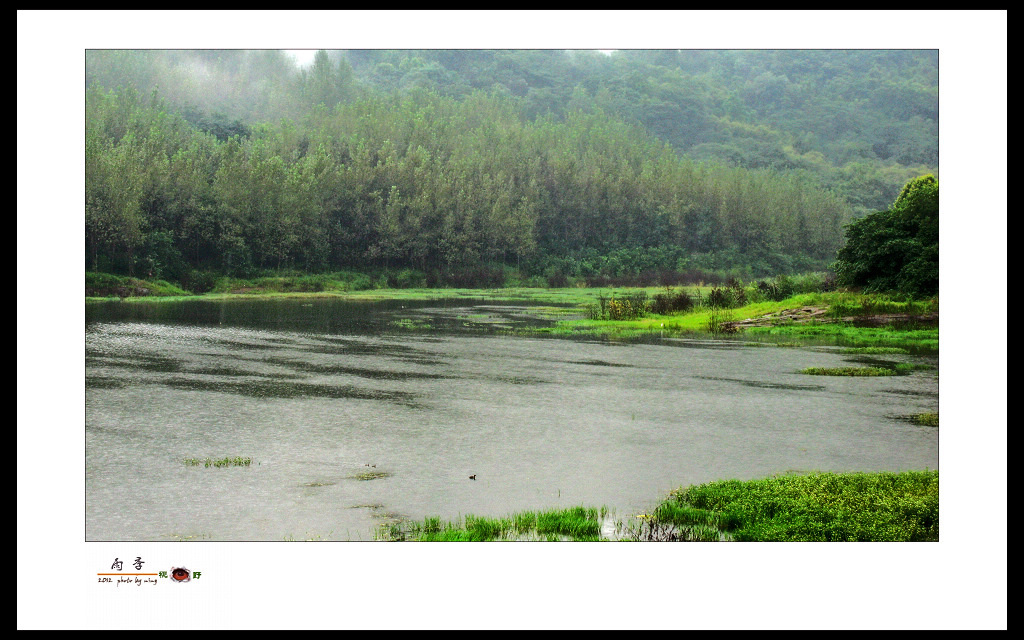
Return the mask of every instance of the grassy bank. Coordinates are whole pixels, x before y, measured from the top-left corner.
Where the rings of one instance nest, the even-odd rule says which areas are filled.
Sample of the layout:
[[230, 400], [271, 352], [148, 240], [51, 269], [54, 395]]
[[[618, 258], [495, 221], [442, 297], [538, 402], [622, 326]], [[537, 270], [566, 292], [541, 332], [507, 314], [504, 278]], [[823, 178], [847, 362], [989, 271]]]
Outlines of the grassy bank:
[[744, 335], [752, 339], [773, 341], [790, 340], [809, 345], [837, 345], [857, 349], [889, 349], [894, 353], [904, 352], [909, 353], [933, 353], [938, 351], [939, 346], [938, 327], [922, 327], [893, 325], [877, 327], [858, 326], [851, 322], [835, 322], [833, 323], [812, 323], [804, 324], [792, 323], [769, 327], [755, 327], [744, 330]]
[[[938, 351], [938, 327], [914, 319], [937, 310], [937, 302], [891, 302], [884, 296], [856, 296], [860, 299], [875, 298], [890, 308], [879, 317], [878, 306], [868, 301], [860, 309], [851, 305], [851, 294], [844, 292], [824, 292], [790, 296], [781, 300], [762, 300], [728, 308], [697, 304], [687, 310], [665, 313], [648, 313], [640, 317], [625, 319], [584, 317], [561, 320], [554, 328], [536, 329], [537, 332], [568, 336], [583, 335], [613, 339], [636, 339], [648, 336], [675, 337], [690, 335], [708, 335], [774, 344], [836, 345], [876, 353], [925, 353]], [[603, 296], [620, 296], [651, 295], [651, 288], [614, 291], [590, 291], [589, 300], [580, 303], [581, 312], [593, 308], [593, 300]], [[695, 298], [707, 300], [712, 289], [688, 288]], [[814, 315], [802, 320], [786, 313], [793, 310], [816, 311]]]
[[416, 522], [385, 525], [378, 530], [376, 539], [390, 541], [593, 541], [606, 540], [659, 541], [937, 541], [939, 536], [938, 503], [938, 471], [912, 471], [897, 473], [824, 473], [775, 477], [745, 482], [730, 479], [676, 490], [649, 513], [635, 517], [633, 524], [610, 527], [616, 532], [613, 538], [605, 537], [603, 524], [610, 519], [607, 509], [578, 507], [540, 512], [524, 512], [501, 518], [468, 516], [457, 522], [443, 522], [435, 516]]
[[747, 482], [730, 480], [699, 485], [677, 491], [656, 508], [645, 525], [644, 539], [667, 540], [686, 539], [692, 530], [717, 530], [724, 538], [739, 541], [937, 541], [939, 536], [938, 499], [938, 471], [912, 471], [900, 473], [827, 473], [796, 476], [783, 476]]
[[[360, 301], [393, 300], [425, 301], [446, 300], [523, 302], [532, 305], [550, 305], [536, 312], [559, 319], [554, 326], [523, 328], [518, 332], [532, 335], [577, 336], [628, 341], [650, 337], [722, 336], [770, 344], [788, 343], [844, 346], [853, 349], [897, 350], [909, 353], [938, 351], [937, 299], [924, 301], [903, 300], [880, 294], [867, 295], [842, 291], [814, 291], [787, 295], [763, 282], [746, 286], [718, 287], [697, 285], [684, 287], [552, 288], [528, 287], [489, 288], [390, 288], [384, 280], [375, 283], [363, 274], [340, 274], [266, 277], [250, 280], [222, 277], [211, 283], [209, 291], [198, 296], [163, 282], [149, 282], [104, 274], [86, 274], [86, 302], [117, 298], [125, 302], [173, 302], [185, 298], [212, 301], [231, 299], [337, 297]], [[428, 325], [413, 328], [431, 330]]]
[[85, 280], [85, 295], [87, 300], [91, 298], [107, 299], [112, 298], [126, 299], [156, 297], [170, 297], [191, 296], [190, 292], [163, 280], [146, 280], [103, 273], [87, 272]]

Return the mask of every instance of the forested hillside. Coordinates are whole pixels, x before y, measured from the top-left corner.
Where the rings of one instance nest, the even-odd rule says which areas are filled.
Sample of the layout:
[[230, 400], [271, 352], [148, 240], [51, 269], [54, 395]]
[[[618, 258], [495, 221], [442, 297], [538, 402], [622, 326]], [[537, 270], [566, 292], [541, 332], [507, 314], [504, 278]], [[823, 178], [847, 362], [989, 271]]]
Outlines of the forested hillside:
[[422, 85], [456, 97], [475, 89], [497, 88], [522, 99], [527, 118], [549, 113], [559, 116], [585, 105], [596, 105], [627, 121], [638, 123], [662, 140], [695, 159], [720, 161], [732, 166], [809, 173], [823, 186], [834, 187], [861, 214], [886, 208], [908, 179], [924, 173], [936, 173], [938, 162], [938, 51], [794, 50], [773, 51], [625, 50], [607, 55], [591, 51], [424, 51], [333, 52], [337, 64], [351, 63], [357, 77], [379, 90], [389, 91]]
[[511, 268], [538, 275], [636, 274], [644, 271], [731, 270], [747, 276], [822, 267], [834, 257], [850, 218], [888, 206], [908, 176], [935, 172], [935, 62], [932, 54], [916, 52], [627, 51], [614, 53], [541, 51], [320, 51], [311, 67], [301, 69], [282, 51], [209, 51], [91, 51], [86, 58], [86, 237], [88, 269], [179, 278], [196, 268], [237, 274], [284, 267], [316, 272], [348, 268], [405, 268], [433, 274]]

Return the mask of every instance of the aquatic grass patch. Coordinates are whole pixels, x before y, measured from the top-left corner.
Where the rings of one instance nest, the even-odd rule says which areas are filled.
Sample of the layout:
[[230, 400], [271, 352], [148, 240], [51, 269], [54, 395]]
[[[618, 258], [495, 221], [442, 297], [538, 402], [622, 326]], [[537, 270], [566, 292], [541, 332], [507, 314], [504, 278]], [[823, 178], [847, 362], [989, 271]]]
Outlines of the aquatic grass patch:
[[933, 365], [924, 363], [897, 363], [893, 367], [897, 374], [901, 375], [905, 375], [915, 371], [933, 370], [937, 368]]
[[365, 472], [361, 472], [349, 477], [359, 481], [368, 481], [390, 477], [392, 474], [382, 471], [367, 471]]
[[377, 538], [389, 541], [432, 541], [436, 542], [473, 541], [490, 541], [504, 539], [507, 533], [514, 530], [512, 519], [485, 518], [468, 515], [463, 522], [442, 522], [439, 517], [427, 517], [421, 522], [410, 522], [388, 523], [380, 526], [375, 534]]
[[[777, 476], [755, 481], [724, 480], [678, 489], [650, 513], [637, 516], [637, 523], [628, 527], [622, 540], [649, 541], [938, 541], [938, 472], [929, 470], [894, 473], [822, 473]], [[381, 525], [373, 536], [378, 540], [399, 541], [589, 541], [604, 540], [601, 523], [608, 510], [580, 507], [542, 511], [522, 511], [503, 518], [469, 516], [454, 522], [431, 516], [420, 522], [394, 522]]]
[[839, 376], [850, 376], [854, 377], [863, 376], [890, 376], [897, 375], [893, 369], [878, 367], [808, 367], [799, 372], [806, 375]]
[[607, 515], [607, 509], [578, 506], [544, 511], [522, 511], [503, 518], [496, 518], [467, 515], [460, 521], [443, 523], [439, 517], [427, 517], [422, 522], [392, 523], [380, 527], [377, 533], [378, 539], [393, 541], [474, 541], [526, 540], [563, 541], [601, 541], [601, 519]]
[[409, 318], [404, 318], [392, 322], [391, 325], [397, 328], [405, 330], [429, 330], [434, 327], [428, 322], [421, 320], [417, 320]]
[[675, 541], [686, 542], [715, 542], [730, 539], [727, 530], [735, 528], [740, 522], [739, 516], [731, 513], [722, 513], [694, 507], [670, 500], [662, 503], [650, 514], [642, 514], [638, 516], [640, 524], [632, 529], [629, 539], [636, 541], [671, 542]]
[[202, 458], [187, 458], [183, 459], [184, 466], [202, 466], [208, 468], [212, 467], [216, 468], [235, 467], [250, 467], [253, 463], [253, 459], [249, 457], [234, 456], [236, 457], [228, 457], [220, 459]]
[[706, 324], [706, 328], [709, 334], [717, 335], [731, 333], [736, 333], [737, 329], [733, 323], [734, 317], [732, 313], [718, 308], [714, 308], [708, 314]]
[[651, 519], [681, 525], [697, 525], [725, 530], [736, 528], [742, 521], [738, 514], [730, 512], [718, 512], [710, 510], [697, 508], [677, 502], [665, 502], [657, 506]]
[[550, 538], [550, 536], [565, 536], [575, 541], [592, 541], [600, 539], [601, 528], [600, 519], [604, 515], [603, 510], [579, 506], [565, 509], [537, 512], [535, 529], [538, 534]]
[[918, 425], [932, 427], [939, 427], [939, 414], [936, 412], [927, 412], [925, 413], [914, 414], [908, 417], [911, 422]]
[[876, 366], [855, 367], [851, 366], [843, 367], [811, 367], [803, 369], [800, 373], [808, 375], [835, 376], [850, 376], [854, 377], [861, 376], [883, 376], [908, 375], [915, 371], [934, 370], [934, 365], [922, 363], [893, 363]]
[[720, 530], [714, 527], [705, 525], [679, 525], [669, 522], [651, 519], [642, 521], [640, 526], [631, 533], [630, 540], [640, 542], [716, 542], [728, 539]]
[[[641, 317], [615, 320], [609, 318], [607, 312], [602, 313], [598, 304], [591, 302], [582, 304], [581, 309], [588, 310], [587, 317], [559, 321], [555, 327], [542, 330], [527, 329], [522, 333], [545, 333], [555, 335], [591, 335], [609, 338], [624, 339], [642, 338], [653, 335], [676, 336], [693, 333], [717, 335], [736, 332], [735, 319], [750, 319], [792, 308], [824, 305], [823, 294], [799, 294], [781, 301], [758, 301], [731, 308], [711, 305], [715, 302], [710, 293], [704, 295], [700, 288], [692, 287], [687, 295], [693, 303], [684, 310], [678, 311], [664, 309], [669, 305], [656, 303], [650, 305], [650, 312]], [[723, 298], [721, 304], [727, 304]]]
[[939, 537], [938, 501], [938, 471], [926, 470], [895, 473], [821, 473], [775, 477], [751, 481], [728, 480], [703, 484], [675, 491], [651, 516], [655, 522], [691, 526], [714, 526], [735, 541], [937, 541]]
[[268, 380], [249, 380], [242, 382], [219, 380], [206, 380], [183, 378], [170, 378], [161, 382], [171, 388], [194, 391], [207, 391], [228, 393], [257, 398], [301, 398], [305, 397], [338, 398], [369, 400], [392, 402], [409, 406], [415, 406], [416, 394], [408, 392], [379, 390], [362, 388], [349, 385], [327, 385]]
[[938, 353], [939, 332], [937, 327], [900, 330], [889, 327], [856, 327], [849, 323], [810, 323], [803, 324], [795, 323], [766, 327], [752, 327], [744, 330], [753, 337], [760, 335], [802, 340], [809, 344], [834, 345], [851, 348], [867, 348], [871, 347], [900, 348], [912, 354]]
[[911, 353], [907, 349], [898, 347], [858, 347], [854, 348], [846, 348], [841, 350], [840, 353], [845, 355], [868, 354], [874, 355], [893, 354], [907, 354]]

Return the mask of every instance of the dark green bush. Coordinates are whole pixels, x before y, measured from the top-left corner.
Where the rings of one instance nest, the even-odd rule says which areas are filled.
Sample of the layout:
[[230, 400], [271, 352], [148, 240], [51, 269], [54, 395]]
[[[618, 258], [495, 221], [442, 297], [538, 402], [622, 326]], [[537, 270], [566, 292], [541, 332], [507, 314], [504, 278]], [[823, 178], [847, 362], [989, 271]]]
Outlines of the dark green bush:
[[716, 287], [711, 290], [706, 301], [706, 305], [715, 308], [726, 308], [732, 306], [731, 302], [731, 298], [727, 290]]
[[683, 312], [691, 310], [694, 306], [694, 300], [685, 290], [681, 289], [674, 294], [670, 292], [655, 294], [650, 304], [650, 311], [657, 314], [664, 315], [675, 312]]

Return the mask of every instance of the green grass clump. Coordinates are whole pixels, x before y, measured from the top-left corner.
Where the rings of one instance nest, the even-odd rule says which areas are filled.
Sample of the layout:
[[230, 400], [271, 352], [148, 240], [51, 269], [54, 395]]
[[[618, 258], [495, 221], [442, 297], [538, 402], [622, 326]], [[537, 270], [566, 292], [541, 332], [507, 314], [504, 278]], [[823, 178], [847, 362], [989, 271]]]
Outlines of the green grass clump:
[[706, 330], [710, 333], [716, 335], [727, 333], [735, 333], [736, 329], [729, 323], [733, 322], [733, 316], [730, 312], [719, 309], [711, 309], [708, 314], [706, 324]]
[[714, 482], [691, 487], [676, 492], [654, 512], [652, 521], [663, 526], [668, 524], [712, 526], [735, 541], [938, 541], [938, 471], [911, 471], [899, 473], [825, 473], [795, 476], [784, 476], [745, 482], [734, 480]]
[[202, 459], [192, 458], [185, 458], [183, 461], [186, 466], [203, 466], [207, 468], [212, 467], [221, 468], [235, 466], [251, 466], [253, 459], [250, 457], [237, 457], [228, 457], [221, 459], [216, 459], [206, 458]]
[[398, 328], [406, 330], [427, 330], [432, 329], [432, 325], [428, 322], [408, 318], [405, 318], [392, 322], [391, 325]]
[[939, 427], [939, 416], [937, 412], [932, 413], [925, 413], [910, 415], [910, 419], [913, 423], [924, 426], [935, 427]]
[[893, 369], [874, 367], [811, 367], [802, 369], [800, 373], [811, 375], [838, 376], [888, 376], [897, 375]]
[[666, 541], [715, 542], [729, 539], [727, 530], [735, 528], [740, 522], [737, 515], [730, 513], [722, 513], [696, 508], [670, 499], [659, 505], [652, 514], [642, 514], [639, 527], [632, 531], [632, 541]]
[[600, 521], [601, 513], [596, 509], [579, 506], [566, 509], [542, 512], [536, 513], [536, 529], [537, 533], [549, 539], [553, 536], [564, 536], [576, 541], [600, 540], [601, 525]]
[[938, 312], [938, 299], [916, 300], [899, 299], [885, 294], [858, 294], [837, 292], [831, 297], [829, 307], [829, 316], [836, 317], [867, 316], [885, 314], [902, 314], [922, 315]]
[[934, 365], [919, 363], [898, 363], [891, 366], [873, 367], [811, 367], [803, 369], [800, 373], [811, 375], [840, 376], [881, 376], [908, 375], [914, 371], [935, 369]]
[[467, 515], [462, 522], [444, 523], [438, 517], [428, 517], [422, 522], [407, 523], [403, 525], [391, 524], [383, 526], [379, 532], [379, 537], [393, 541], [498, 541], [502, 540], [587, 541], [601, 541], [601, 519], [606, 514], [606, 510], [580, 506], [539, 512], [527, 511], [517, 513], [505, 518], [490, 518]]
[[894, 367], [895, 372], [900, 375], [906, 375], [913, 371], [926, 370], [934, 370], [935, 366], [930, 364], [920, 363], [897, 363]]
[[846, 348], [841, 350], [840, 353], [847, 355], [862, 354], [875, 354], [879, 355], [884, 354], [907, 354], [910, 352], [906, 349], [897, 347], [854, 347], [852, 348]]
[[389, 477], [391, 474], [381, 471], [373, 471], [369, 472], [362, 472], [351, 477], [357, 480], [363, 481], [367, 481]]

